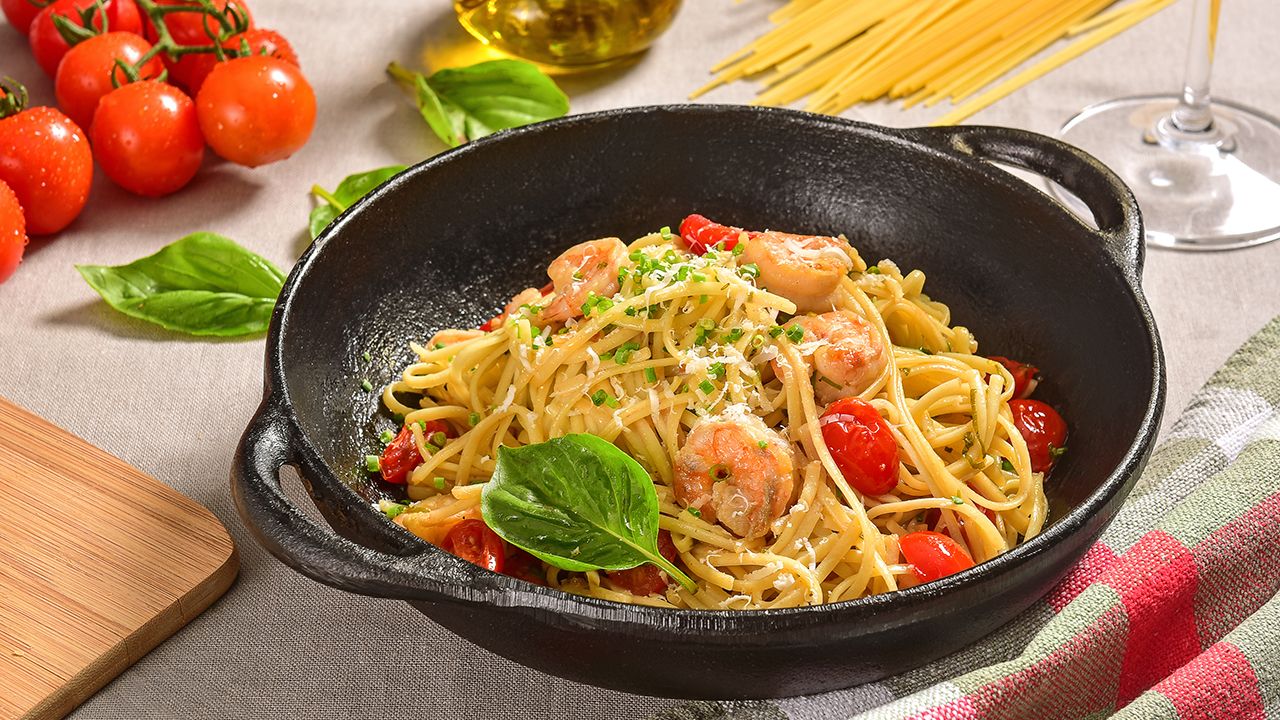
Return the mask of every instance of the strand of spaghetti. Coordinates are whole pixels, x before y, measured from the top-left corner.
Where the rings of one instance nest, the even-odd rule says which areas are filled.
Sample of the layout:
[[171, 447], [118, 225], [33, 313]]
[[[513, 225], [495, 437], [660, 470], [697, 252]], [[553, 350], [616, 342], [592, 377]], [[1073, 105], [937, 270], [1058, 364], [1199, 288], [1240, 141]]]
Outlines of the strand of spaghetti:
[[1067, 37], [1074, 37], [1108, 24], [1130, 13], [1141, 10], [1157, 3], [1162, 0], [1135, 0], [1134, 2], [1115, 7], [1073, 25], [1067, 29]]
[[1111, 39], [1127, 29], [1171, 5], [1176, 0], [1160, 0], [1149, 7], [1120, 18], [1105, 26], [1096, 30], [1069, 46], [1036, 63], [1026, 70], [1008, 79], [930, 123], [934, 126], [954, 125], [970, 117], [1041, 77]]

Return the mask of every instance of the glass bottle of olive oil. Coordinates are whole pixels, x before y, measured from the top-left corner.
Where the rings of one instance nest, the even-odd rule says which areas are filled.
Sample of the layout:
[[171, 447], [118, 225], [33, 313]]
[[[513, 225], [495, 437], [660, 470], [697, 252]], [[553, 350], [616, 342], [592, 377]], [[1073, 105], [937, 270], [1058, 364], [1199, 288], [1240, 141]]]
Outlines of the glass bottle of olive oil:
[[462, 25], [476, 38], [506, 54], [545, 65], [560, 67], [589, 66], [607, 63], [645, 50], [670, 24], [682, 0], [455, 0], [455, 9]]

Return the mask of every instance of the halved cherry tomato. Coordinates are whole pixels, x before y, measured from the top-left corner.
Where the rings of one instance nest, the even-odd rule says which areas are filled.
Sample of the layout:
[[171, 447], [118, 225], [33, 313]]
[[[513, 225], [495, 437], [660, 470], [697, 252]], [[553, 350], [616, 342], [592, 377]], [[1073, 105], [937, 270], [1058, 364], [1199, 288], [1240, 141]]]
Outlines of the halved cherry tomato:
[[[611, 581], [635, 595], [644, 596], [663, 593], [669, 585], [669, 575], [654, 564], [649, 563], [625, 570], [607, 571], [607, 576]], [[659, 553], [670, 562], [675, 563], [678, 559], [678, 552], [668, 531], [660, 529], [657, 544]]]
[[[39, 13], [32, 23], [28, 33], [28, 38], [32, 52], [39, 65], [51, 76], [55, 75], [60, 62], [70, 47], [55, 26], [53, 15], [63, 16], [73, 24], [84, 27], [80, 11], [94, 7], [96, 0], [58, 0]], [[134, 0], [105, 0], [106, 31], [140, 34], [142, 29], [141, 15]], [[92, 24], [96, 30], [103, 30], [103, 13], [95, 10]]]
[[207, 77], [196, 98], [200, 127], [207, 141], [218, 155], [240, 165], [255, 167], [287, 158], [301, 148], [311, 135], [316, 115], [316, 98], [312, 88], [297, 66], [273, 57], [252, 56], [237, 58], [217, 65]]
[[480, 519], [465, 519], [449, 530], [440, 547], [446, 551], [474, 564], [494, 572], [503, 572], [505, 567], [506, 553], [505, 542]]
[[1009, 401], [1014, 423], [1027, 445], [1033, 472], [1049, 472], [1057, 459], [1066, 449], [1067, 425], [1059, 413], [1046, 403], [1037, 400], [1023, 399]]
[[899, 545], [905, 559], [911, 564], [916, 575], [922, 582], [930, 582], [975, 566], [972, 559], [964, 549], [953, 539], [940, 533], [929, 531], [918, 531], [902, 536], [899, 540]]
[[1002, 356], [990, 356], [989, 359], [1000, 363], [1010, 372], [1014, 380], [1014, 398], [1027, 398], [1034, 389], [1039, 371], [1037, 367]]
[[195, 104], [178, 88], [155, 80], [128, 83], [102, 98], [95, 115], [90, 135], [98, 163], [106, 175], [126, 190], [147, 197], [159, 197], [177, 191], [190, 182], [201, 166], [205, 145], [196, 116]]
[[505, 561], [504, 574], [538, 585], [546, 585], [546, 577], [542, 562], [533, 555], [522, 549], [512, 545], [509, 549]]
[[[414, 439], [411, 429], [407, 424], [385, 449], [380, 458], [379, 466], [381, 475], [384, 481], [395, 484], [403, 484], [407, 482], [408, 474], [423, 461]], [[447, 423], [437, 420], [424, 422], [423, 434], [428, 438], [439, 432], [450, 438], [456, 437], [456, 432]]]
[[[284, 37], [274, 30], [254, 28], [240, 35], [233, 36], [224, 41], [223, 47], [238, 50], [242, 50], [242, 41], [248, 44], [251, 55], [262, 55], [276, 58], [300, 67], [299, 59], [292, 47]], [[193, 53], [174, 60], [166, 59], [165, 64], [169, 71], [171, 81], [187, 90], [193, 98], [197, 95], [206, 78], [218, 64], [217, 56], [212, 53]]]
[[61, 230], [78, 216], [86, 203], [93, 176], [93, 162], [88, 140], [78, 126], [55, 108], [41, 107], [22, 110], [23, 91], [14, 86], [15, 97], [9, 97], [0, 89], [0, 179], [12, 189], [24, 211], [27, 232], [31, 235], [45, 235]]
[[23, 212], [16, 196], [7, 184], [0, 182], [0, 283], [4, 282], [14, 273], [20, 262], [28, 240], [25, 229], [25, 222]]
[[21, 33], [27, 34], [33, 21], [42, 9], [49, 4], [52, 0], [0, 0], [0, 8], [12, 26]]
[[[691, 214], [683, 220], [680, 226], [680, 236], [691, 252], [698, 255], [703, 255], [709, 250], [722, 243], [725, 250], [732, 250], [738, 243], [744, 230], [740, 228], [722, 225], [714, 222], [699, 214]], [[749, 237], [759, 233], [747, 232]]]
[[882, 495], [897, 486], [898, 450], [888, 424], [871, 405], [857, 398], [844, 398], [829, 405], [819, 420], [823, 438], [837, 465], [848, 482], [857, 490], [867, 495]]
[[[109, 32], [81, 42], [68, 51], [59, 65], [55, 78], [55, 91], [59, 107], [75, 122], [83, 128], [90, 128], [99, 101], [118, 86], [128, 83], [128, 78], [116, 64], [117, 59], [133, 66], [152, 46], [142, 37], [132, 33]], [[165, 68], [158, 58], [152, 58], [140, 70], [140, 78], [146, 80], [158, 78]]]

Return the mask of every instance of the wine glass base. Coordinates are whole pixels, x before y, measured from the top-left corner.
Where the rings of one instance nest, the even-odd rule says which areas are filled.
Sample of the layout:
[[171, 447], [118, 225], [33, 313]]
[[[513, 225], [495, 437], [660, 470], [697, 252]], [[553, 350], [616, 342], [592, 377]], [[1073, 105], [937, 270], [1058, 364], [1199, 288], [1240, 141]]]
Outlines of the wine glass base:
[[[1213, 102], [1214, 126], [1202, 133], [1181, 131], [1169, 120], [1180, 99], [1167, 96], [1148, 96], [1113, 100], [1088, 107], [1062, 127], [1061, 138], [1091, 154], [1115, 171], [1132, 189], [1143, 212], [1148, 244], [1186, 250], [1225, 250], [1261, 244], [1280, 238], [1280, 122], [1262, 113], [1227, 102]], [[1080, 202], [1053, 185], [1054, 194], [1066, 204], [1089, 215]]]

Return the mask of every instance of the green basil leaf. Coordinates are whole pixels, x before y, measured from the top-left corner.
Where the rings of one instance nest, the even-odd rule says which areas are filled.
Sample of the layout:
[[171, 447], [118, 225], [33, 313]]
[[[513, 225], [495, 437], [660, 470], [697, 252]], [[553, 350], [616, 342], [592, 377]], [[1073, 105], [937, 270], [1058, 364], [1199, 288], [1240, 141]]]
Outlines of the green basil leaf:
[[77, 269], [87, 282], [113, 308], [129, 316], [157, 324], [168, 329], [196, 335], [233, 336], [261, 333], [267, 329], [275, 303], [285, 277], [273, 264], [222, 236], [211, 233], [194, 233], [174, 242], [154, 254], [122, 266], [77, 265]]
[[315, 239], [337, 216], [367, 194], [407, 168], [402, 165], [393, 165], [345, 177], [334, 191], [330, 192], [319, 186], [313, 186], [312, 193], [322, 201], [310, 214], [309, 226], [311, 238]]
[[594, 435], [576, 434], [514, 449], [500, 446], [495, 472], [483, 490], [481, 508], [486, 523], [502, 538], [556, 567], [571, 571], [628, 569], [646, 563], [656, 564], [692, 592], [696, 588], [691, 580], [657, 551], [658, 503], [652, 479], [639, 463], [610, 443]]
[[389, 75], [414, 89], [420, 112], [433, 131], [447, 144], [453, 147], [500, 131], [562, 116], [569, 111], [568, 98], [549, 76], [530, 63], [514, 60], [494, 60], [465, 67], [440, 70], [429, 77], [410, 71], [393, 62], [388, 68]]

